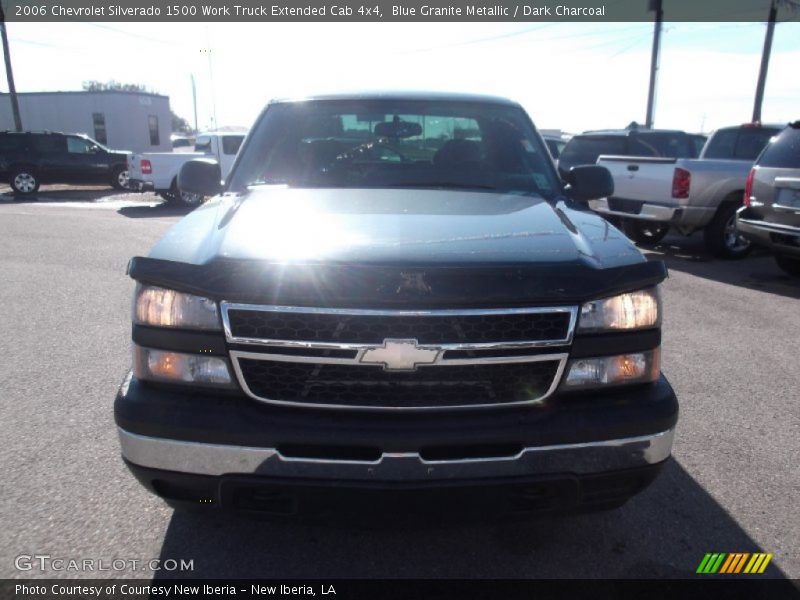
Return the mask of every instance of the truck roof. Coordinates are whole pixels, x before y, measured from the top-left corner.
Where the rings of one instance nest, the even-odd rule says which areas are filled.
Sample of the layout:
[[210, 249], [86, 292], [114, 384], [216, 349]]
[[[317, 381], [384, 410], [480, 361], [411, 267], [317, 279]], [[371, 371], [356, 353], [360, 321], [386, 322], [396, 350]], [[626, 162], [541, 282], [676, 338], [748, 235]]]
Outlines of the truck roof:
[[237, 131], [221, 130], [219, 131], [215, 130], [210, 131], [204, 131], [199, 133], [194, 137], [207, 136], [225, 136], [227, 135], [242, 136], [247, 134], [247, 130]]
[[767, 123], [757, 122], [755, 123], [745, 123], [737, 125], [733, 125], [720, 127], [714, 131], [741, 129], [752, 129], [765, 128], [782, 129], [786, 127], [786, 123]]
[[512, 106], [518, 106], [518, 103], [504, 97], [481, 94], [447, 92], [435, 91], [417, 91], [405, 90], [403, 91], [371, 91], [339, 92], [296, 97], [278, 98], [271, 100], [270, 103], [281, 103], [328, 100], [387, 100], [391, 101], [426, 100], [461, 102], [473, 102], [497, 104]]
[[620, 129], [594, 130], [585, 131], [577, 135], [582, 136], [598, 135], [609, 136], [626, 136], [633, 133], [642, 134], [671, 133], [676, 134], [684, 134], [684, 131], [671, 129], [652, 129], [641, 127], [640, 128]]

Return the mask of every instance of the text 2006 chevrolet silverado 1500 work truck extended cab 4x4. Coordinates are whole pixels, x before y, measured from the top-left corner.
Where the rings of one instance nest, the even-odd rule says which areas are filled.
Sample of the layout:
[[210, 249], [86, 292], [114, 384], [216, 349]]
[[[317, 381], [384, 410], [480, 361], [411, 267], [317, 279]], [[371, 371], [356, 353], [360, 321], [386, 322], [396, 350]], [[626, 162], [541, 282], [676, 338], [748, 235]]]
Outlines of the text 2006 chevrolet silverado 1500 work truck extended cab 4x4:
[[582, 203], [613, 192], [608, 171], [596, 165], [572, 169], [565, 188], [539, 135], [520, 105], [487, 96], [397, 94], [332, 96], [269, 103], [246, 141], [223, 190], [217, 164], [199, 159], [182, 167], [180, 187], [216, 197], [175, 225], [146, 257], [132, 258], [128, 272], [136, 282], [133, 316], [133, 370], [119, 390], [114, 409], [124, 460], [145, 487], [175, 505], [189, 503], [268, 513], [302, 511], [344, 491], [360, 497], [433, 493], [486, 501], [488, 511], [605, 508], [619, 505], [646, 486], [670, 456], [678, 409], [676, 397], [660, 371], [661, 309], [658, 286], [667, 274], [662, 262], [648, 262], [626, 237]]

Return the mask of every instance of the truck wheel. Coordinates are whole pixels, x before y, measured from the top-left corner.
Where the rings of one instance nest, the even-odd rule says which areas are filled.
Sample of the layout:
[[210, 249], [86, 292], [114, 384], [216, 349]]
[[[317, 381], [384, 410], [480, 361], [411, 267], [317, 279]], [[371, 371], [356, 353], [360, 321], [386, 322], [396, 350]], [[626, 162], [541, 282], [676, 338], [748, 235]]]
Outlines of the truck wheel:
[[778, 266], [786, 273], [795, 277], [800, 277], [800, 259], [793, 258], [782, 255], [775, 255], [775, 260]]
[[115, 168], [112, 172], [111, 183], [112, 187], [119, 190], [127, 190], [129, 181], [129, 174], [127, 168], [119, 166]]
[[177, 181], [173, 180], [171, 188], [166, 192], [160, 194], [164, 197], [168, 204], [173, 206], [188, 207], [194, 208], [200, 205], [204, 200], [203, 196], [179, 190], [177, 186]]
[[741, 204], [728, 202], [722, 205], [704, 231], [704, 238], [705, 244], [710, 253], [719, 258], [738, 259], [745, 257], [753, 248], [751, 242], [739, 234], [736, 228], [736, 212]]
[[645, 245], [654, 245], [661, 241], [667, 234], [670, 228], [669, 224], [663, 223], [630, 219], [623, 220], [623, 230], [627, 237], [638, 244]]
[[204, 202], [204, 197], [201, 195], [183, 191], [184, 190], [179, 190], [178, 193], [179, 203], [184, 206], [195, 208]]
[[16, 195], [31, 195], [38, 191], [40, 184], [39, 180], [35, 173], [32, 169], [25, 167], [19, 167], [12, 169], [8, 182]]

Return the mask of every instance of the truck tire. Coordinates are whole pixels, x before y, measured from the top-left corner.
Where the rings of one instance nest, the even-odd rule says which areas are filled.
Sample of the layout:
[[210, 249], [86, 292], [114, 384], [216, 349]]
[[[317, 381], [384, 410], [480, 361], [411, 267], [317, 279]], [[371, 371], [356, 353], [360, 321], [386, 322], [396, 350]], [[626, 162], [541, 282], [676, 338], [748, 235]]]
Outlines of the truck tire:
[[9, 183], [15, 195], [28, 196], [34, 194], [39, 190], [40, 182], [36, 172], [31, 168], [22, 166], [12, 168], [9, 177]]
[[786, 273], [795, 277], [800, 277], [800, 259], [782, 255], [775, 255], [775, 260], [780, 269], [781, 269]]
[[726, 202], [720, 206], [714, 217], [704, 230], [704, 240], [706, 247], [710, 253], [719, 258], [732, 259], [742, 259], [752, 250], [752, 245], [749, 240], [739, 235], [736, 229], [736, 212], [742, 204], [735, 202]]
[[183, 190], [178, 190], [177, 193], [178, 202], [183, 206], [188, 207], [195, 208], [199, 206], [204, 202], [205, 199], [206, 198], [200, 195], [182, 191]]
[[631, 219], [625, 219], [623, 222], [623, 231], [629, 239], [638, 244], [645, 245], [654, 245], [661, 241], [667, 234], [670, 228], [669, 223], [663, 223]]
[[122, 166], [117, 166], [112, 170], [111, 185], [114, 189], [121, 190], [127, 190], [128, 188], [129, 177], [127, 168]]
[[195, 208], [201, 204], [202, 204], [205, 198], [199, 195], [186, 192], [179, 190], [177, 186], [177, 181], [173, 180], [172, 185], [169, 191], [161, 195], [164, 197], [167, 203], [173, 206]]

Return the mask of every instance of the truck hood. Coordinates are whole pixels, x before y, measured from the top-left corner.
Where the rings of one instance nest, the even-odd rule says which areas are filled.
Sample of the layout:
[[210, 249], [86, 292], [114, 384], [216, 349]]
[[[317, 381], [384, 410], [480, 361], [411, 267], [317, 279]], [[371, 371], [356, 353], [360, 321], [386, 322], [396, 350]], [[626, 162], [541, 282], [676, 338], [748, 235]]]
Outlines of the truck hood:
[[550, 202], [534, 196], [456, 190], [382, 189], [294, 189], [264, 186], [241, 195], [225, 194], [195, 211], [174, 226], [154, 248], [148, 259], [135, 258], [130, 267], [133, 278], [219, 298], [279, 303], [384, 303], [459, 304], [475, 302], [475, 294], [503, 296], [503, 303], [575, 298], [621, 287], [640, 287], [642, 278], [660, 281], [666, 275], [663, 265], [648, 262], [627, 238], [597, 215], [569, 207], [566, 201]]

